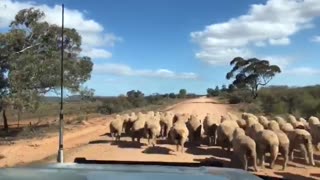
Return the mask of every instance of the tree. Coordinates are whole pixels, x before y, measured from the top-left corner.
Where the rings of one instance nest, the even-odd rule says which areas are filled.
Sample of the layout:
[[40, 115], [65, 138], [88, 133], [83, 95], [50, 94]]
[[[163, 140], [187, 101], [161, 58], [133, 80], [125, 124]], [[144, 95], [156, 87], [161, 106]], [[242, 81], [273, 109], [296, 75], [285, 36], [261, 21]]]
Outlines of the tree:
[[177, 97], [176, 96], [175, 93], [170, 93], [169, 96], [169, 98], [173, 99]]
[[[60, 49], [59, 45], [61, 30], [59, 26], [50, 24], [43, 20], [45, 14], [39, 10], [33, 8], [25, 9], [19, 11], [10, 25], [8, 33], [0, 34], [0, 92], [1, 96], [0, 107], [3, 117], [5, 130], [8, 130], [8, 126], [6, 114], [6, 109], [17, 104], [20, 106], [36, 108], [36, 105], [42, 95], [55, 90], [60, 87]], [[64, 42], [64, 81], [64, 85], [69, 91], [74, 92], [79, 91], [80, 86], [90, 78], [93, 64], [89, 57], [80, 56], [81, 48], [81, 37], [75, 29], [65, 28], [64, 33], [65, 37]]]
[[88, 120], [88, 114], [94, 110], [92, 110], [91, 101], [92, 103], [95, 99], [94, 98], [94, 89], [89, 89], [88, 87], [84, 87], [79, 90], [79, 93], [82, 104], [81, 102], [80, 106], [80, 113], [85, 112], [85, 120]]
[[130, 90], [132, 91], [128, 91], [127, 94], [128, 101], [135, 107], [140, 107], [144, 105], [145, 105], [145, 103], [144, 94], [140, 91], [139, 90], [135, 91], [136, 90]]
[[222, 85], [221, 90], [221, 92], [226, 92], [227, 90], [227, 89], [226, 85]]
[[185, 98], [187, 94], [187, 93], [186, 89], [180, 89], [179, 93], [178, 97], [179, 95], [179, 98]]
[[209, 97], [213, 96], [213, 94], [214, 90], [212, 88], [208, 88], [207, 91], [207, 97]]
[[260, 60], [256, 58], [247, 59], [247, 60], [240, 57], [236, 57], [229, 63], [233, 67], [231, 71], [227, 73], [226, 77], [228, 80], [232, 78], [236, 79], [231, 83], [237, 88], [247, 89], [251, 92], [251, 96], [255, 99], [258, 95], [258, 89], [260, 86], [264, 86], [268, 84], [276, 74], [281, 72], [280, 68], [276, 65], [270, 65], [268, 60]]

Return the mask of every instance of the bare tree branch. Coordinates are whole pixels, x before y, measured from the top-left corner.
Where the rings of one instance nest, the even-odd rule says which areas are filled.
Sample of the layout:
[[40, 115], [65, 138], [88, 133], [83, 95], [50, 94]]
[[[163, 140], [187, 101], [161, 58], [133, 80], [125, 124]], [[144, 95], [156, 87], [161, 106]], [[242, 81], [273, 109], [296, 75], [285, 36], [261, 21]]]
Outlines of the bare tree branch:
[[17, 52], [14, 53], [17, 54], [18, 54], [23, 52], [27, 50], [36, 46], [40, 45], [40, 43], [37, 43], [37, 44], [29, 46]]

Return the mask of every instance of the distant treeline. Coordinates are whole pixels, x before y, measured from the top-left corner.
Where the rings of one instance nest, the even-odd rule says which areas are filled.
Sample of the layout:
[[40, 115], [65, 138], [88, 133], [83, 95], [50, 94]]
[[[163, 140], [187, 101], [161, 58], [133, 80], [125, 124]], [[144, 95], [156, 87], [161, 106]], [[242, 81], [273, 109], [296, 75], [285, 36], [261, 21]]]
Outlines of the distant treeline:
[[132, 90], [127, 92], [126, 95], [121, 95], [117, 97], [100, 97], [96, 100], [102, 101], [102, 106], [98, 107], [98, 111], [99, 113], [108, 114], [116, 113], [135, 108], [138, 108], [150, 105], [161, 105], [167, 102], [168, 100], [173, 99], [191, 98], [195, 98], [201, 96], [191, 93], [187, 93], [186, 89], [181, 89], [178, 94], [173, 93], [169, 93], [163, 94], [156, 93], [151, 95], [145, 96], [141, 91], [137, 90]]
[[273, 114], [293, 114], [299, 117], [320, 116], [320, 85], [313, 86], [298, 87], [278, 86], [271, 86], [259, 89], [257, 98], [253, 99], [249, 91], [236, 89], [228, 90], [223, 92], [219, 91], [219, 96], [223, 97], [228, 100], [230, 104], [244, 103], [248, 105], [242, 110], [249, 111], [254, 113]]

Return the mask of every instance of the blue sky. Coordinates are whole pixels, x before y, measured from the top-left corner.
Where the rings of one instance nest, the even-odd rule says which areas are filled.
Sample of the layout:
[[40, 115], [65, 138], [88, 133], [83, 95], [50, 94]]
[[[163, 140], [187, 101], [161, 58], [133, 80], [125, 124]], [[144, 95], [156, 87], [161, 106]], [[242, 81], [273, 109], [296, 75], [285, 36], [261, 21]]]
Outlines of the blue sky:
[[115, 95], [122, 94], [132, 89], [138, 89], [147, 94], [155, 93], [178, 92], [179, 88], [185, 88], [190, 92], [205, 94], [207, 88], [229, 83], [224, 76], [231, 67], [227, 64], [233, 57], [240, 56], [247, 58], [254, 57], [266, 59], [280, 66], [283, 72], [271, 81], [270, 85], [281, 85], [298, 86], [319, 84], [320, 64], [318, 57], [320, 42], [320, 0], [251, 0], [241, 1], [227, 0], [221, 1], [203, 0], [199, 1], [167, 0], [139, 0], [135, 1], [113, 0], [98, 1], [88, 0], [77, 1], [73, 0], [48, 0], [24, 1], [0, 0], [0, 31], [5, 32], [8, 24], [18, 10], [32, 6], [42, 9], [47, 15], [46, 20], [50, 23], [59, 24], [60, 16], [60, 4], [64, 2], [66, 9], [65, 26], [77, 28], [83, 38], [83, 55], [90, 55], [94, 63], [94, 68], [91, 79], [85, 85], [96, 90], [96, 95]]

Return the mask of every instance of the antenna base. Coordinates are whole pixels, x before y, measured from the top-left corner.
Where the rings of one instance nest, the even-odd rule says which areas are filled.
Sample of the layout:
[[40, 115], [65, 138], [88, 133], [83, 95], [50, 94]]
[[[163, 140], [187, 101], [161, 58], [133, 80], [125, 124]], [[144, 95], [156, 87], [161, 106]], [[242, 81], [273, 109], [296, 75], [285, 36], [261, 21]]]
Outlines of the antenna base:
[[63, 149], [59, 149], [58, 151], [57, 162], [59, 163], [63, 163], [64, 162]]

